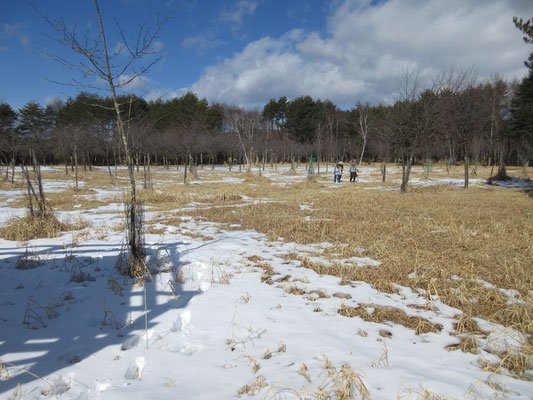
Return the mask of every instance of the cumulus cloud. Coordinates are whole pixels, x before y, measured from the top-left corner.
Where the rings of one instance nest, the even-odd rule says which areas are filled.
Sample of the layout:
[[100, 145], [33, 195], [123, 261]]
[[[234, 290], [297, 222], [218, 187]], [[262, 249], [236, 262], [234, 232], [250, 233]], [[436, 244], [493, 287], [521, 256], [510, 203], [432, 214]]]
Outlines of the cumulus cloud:
[[341, 106], [350, 107], [359, 99], [376, 103], [389, 100], [395, 88], [397, 79], [407, 68], [419, 70], [429, 78], [453, 66], [460, 69], [473, 68], [482, 79], [498, 73], [508, 79], [524, 76], [526, 70], [522, 65], [530, 50], [522, 41], [520, 32], [513, 25], [512, 16], [523, 14], [524, 3], [507, 0], [495, 0], [484, 2], [465, 2], [461, 0], [391, 0], [374, 4], [368, 0], [345, 0], [338, 3], [327, 18], [327, 28], [324, 34], [293, 29], [277, 39], [266, 37], [250, 43], [240, 52], [216, 65], [206, 68], [198, 81], [191, 86], [192, 90], [211, 101], [232, 102], [246, 106], [262, 106], [272, 97], [286, 96], [291, 98], [309, 94], [315, 98], [330, 99]]

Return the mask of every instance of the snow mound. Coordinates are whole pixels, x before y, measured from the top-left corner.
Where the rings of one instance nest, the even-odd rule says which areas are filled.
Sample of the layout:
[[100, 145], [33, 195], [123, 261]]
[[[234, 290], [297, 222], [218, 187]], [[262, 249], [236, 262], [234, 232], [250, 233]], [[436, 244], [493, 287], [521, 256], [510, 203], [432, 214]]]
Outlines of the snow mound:
[[173, 324], [172, 328], [170, 329], [174, 332], [182, 332], [185, 328], [190, 322], [192, 315], [191, 317], [191, 312], [188, 310], [184, 310], [186, 311], [181, 312], [176, 320]]
[[134, 362], [130, 365], [126, 371], [125, 376], [126, 379], [135, 380], [140, 380], [142, 375], [142, 373], [146, 363], [146, 361], [144, 357], [137, 357]]
[[522, 346], [527, 342], [527, 337], [522, 333], [509, 328], [502, 327], [494, 330], [488, 335], [485, 350], [494, 354], [515, 353], [519, 351]]

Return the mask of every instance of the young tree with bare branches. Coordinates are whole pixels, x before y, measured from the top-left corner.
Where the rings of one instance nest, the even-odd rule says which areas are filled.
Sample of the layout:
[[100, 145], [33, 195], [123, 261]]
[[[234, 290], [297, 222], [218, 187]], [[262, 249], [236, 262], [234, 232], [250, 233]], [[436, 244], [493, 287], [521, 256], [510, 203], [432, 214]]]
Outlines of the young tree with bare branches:
[[[74, 79], [64, 84], [80, 88], [91, 88], [105, 91], [111, 96], [113, 109], [116, 117], [116, 130], [122, 146], [130, 180], [130, 195], [127, 214], [129, 261], [126, 273], [132, 277], [144, 274], [144, 245], [142, 241], [142, 209], [136, 193], [136, 184], [134, 174], [134, 159], [131, 152], [130, 139], [130, 114], [131, 104], [120, 103], [119, 91], [123, 90], [136, 79], [147, 73], [154, 64], [161, 60], [164, 54], [156, 48], [156, 41], [169, 17], [161, 18], [157, 17], [154, 23], [150, 23], [150, 17], [139, 26], [133, 40], [128, 40], [125, 32], [115, 18], [120, 45], [113, 51], [109, 51], [108, 40], [98, 0], [93, 0], [99, 29], [97, 36], [92, 36], [88, 30], [84, 36], [62, 18], [51, 20], [37, 10], [53, 31], [51, 38], [63, 47], [69, 49], [74, 54], [72, 58], [65, 58], [52, 54], [47, 54], [53, 59], [69, 68], [78, 70], [85, 80], [81, 81]], [[105, 82], [104, 86], [96, 86], [98, 81]]]

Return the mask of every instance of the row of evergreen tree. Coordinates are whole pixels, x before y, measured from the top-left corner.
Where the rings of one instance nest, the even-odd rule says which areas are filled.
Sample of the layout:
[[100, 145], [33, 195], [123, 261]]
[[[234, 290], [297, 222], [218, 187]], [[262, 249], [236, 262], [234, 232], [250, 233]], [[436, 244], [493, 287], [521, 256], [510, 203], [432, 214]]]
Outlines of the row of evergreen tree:
[[[121, 103], [130, 128], [131, 144], [140, 155], [149, 153], [160, 160], [188, 157], [214, 156], [216, 162], [226, 161], [230, 157], [242, 157], [252, 148], [256, 157], [288, 161], [292, 158], [304, 158], [313, 155], [322, 159], [358, 158], [362, 152], [365, 160], [396, 160], [407, 154], [412, 158], [448, 159], [454, 162], [469, 156], [476, 162], [490, 163], [496, 160], [514, 163], [527, 163], [531, 156], [533, 130], [531, 105], [533, 96], [531, 73], [518, 85], [499, 80], [477, 83], [470, 72], [452, 73], [439, 80], [439, 86], [422, 90], [416, 87], [420, 82], [415, 74], [405, 75], [405, 90], [392, 105], [371, 105], [358, 103], [350, 110], [342, 110], [330, 101], [315, 100], [306, 95], [289, 101], [286, 97], [270, 100], [260, 112], [223, 104], [210, 104], [192, 93], [166, 101], [148, 102], [137, 96], [121, 97]], [[107, 164], [111, 155], [120, 152], [114, 131], [116, 117], [109, 98], [84, 92], [64, 103], [58, 101], [45, 107], [31, 101], [15, 112], [7, 103], [0, 104], [1, 154], [3, 163], [22, 162], [28, 148], [33, 148], [44, 162], [63, 162], [70, 159], [73, 151], [80, 152], [90, 163]]]

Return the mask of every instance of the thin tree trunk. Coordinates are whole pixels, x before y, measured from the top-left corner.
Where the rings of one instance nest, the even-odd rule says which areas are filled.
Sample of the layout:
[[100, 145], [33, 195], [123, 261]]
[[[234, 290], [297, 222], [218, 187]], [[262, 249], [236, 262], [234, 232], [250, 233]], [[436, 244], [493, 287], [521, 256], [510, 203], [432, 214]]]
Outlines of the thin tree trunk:
[[34, 151], [32, 150], [33, 161], [34, 165], [34, 170], [35, 168], [39, 194], [38, 205], [40, 210], [41, 216], [42, 214], [43, 216], [46, 211], [46, 207], [43, 187], [40, 166], [35, 155]]
[[[130, 254], [130, 261], [127, 272], [128, 276], [135, 277], [143, 275], [145, 271], [144, 260], [144, 248], [141, 237], [142, 231], [142, 224], [141, 215], [137, 215], [138, 205], [136, 195], [136, 189], [133, 165], [133, 161], [129, 149], [128, 136], [123, 122], [112, 73], [111, 74], [110, 58], [108, 54], [106, 40], [101, 16], [97, 0], [94, 0], [100, 25], [101, 37], [106, 63], [106, 71], [105, 75], [108, 82], [112, 97], [117, 120], [117, 129], [119, 137], [121, 140], [125, 155], [130, 181], [130, 200], [126, 216], [128, 223], [128, 242]], [[131, 113], [132, 100], [130, 101], [130, 117]]]
[[401, 188], [401, 192], [405, 193], [407, 190], [407, 185], [409, 180], [411, 168], [411, 162], [410, 157], [404, 157], [406, 156], [402, 157], [402, 177]]
[[26, 178], [27, 184], [28, 204], [30, 215], [33, 218], [35, 214], [34, 213], [32, 196], [33, 188], [30, 180], [28, 171], [26, 169], [22, 163], [21, 165], [21, 169], [23, 173]]
[[75, 147], [74, 152], [74, 157], [75, 175], [75, 179], [76, 191], [80, 190], [79, 189], [78, 172], [78, 168], [77, 151]]
[[464, 165], [464, 187], [466, 190], [469, 186], [469, 159], [465, 154]]

